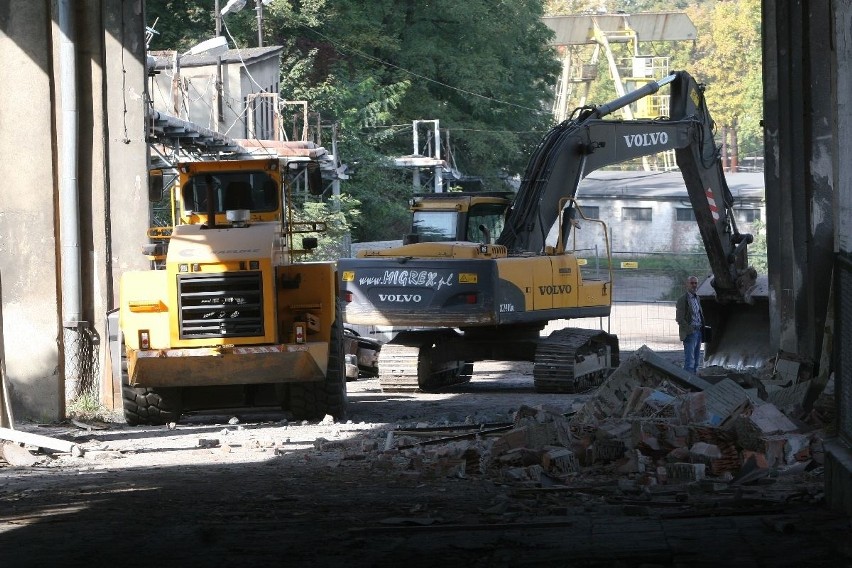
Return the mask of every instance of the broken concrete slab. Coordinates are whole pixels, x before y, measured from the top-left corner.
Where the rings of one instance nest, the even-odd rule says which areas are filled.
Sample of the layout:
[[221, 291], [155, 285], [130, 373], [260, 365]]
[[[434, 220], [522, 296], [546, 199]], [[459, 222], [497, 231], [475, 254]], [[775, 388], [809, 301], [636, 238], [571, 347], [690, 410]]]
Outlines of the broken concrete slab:
[[732, 380], [724, 379], [704, 390], [705, 398], [705, 406], [707, 414], [706, 423], [713, 426], [724, 426], [741, 412], [749, 402], [749, 397], [745, 390]]
[[575, 454], [570, 449], [557, 447], [547, 449], [542, 456], [541, 464], [545, 470], [560, 473], [574, 473], [579, 471], [579, 465]]
[[795, 432], [799, 429], [794, 423], [771, 403], [767, 403], [754, 407], [750, 414], [743, 414], [737, 419], [736, 428], [738, 436], [742, 439], [747, 439], [751, 437], [758, 437]]
[[698, 391], [705, 390], [712, 384], [696, 375], [688, 372], [679, 367], [667, 359], [658, 355], [652, 350], [644, 345], [634, 353], [639, 359], [658, 372], [666, 375], [681, 386], [693, 391]]
[[626, 408], [635, 389], [645, 387], [656, 389], [667, 383], [675, 386], [682, 391], [702, 391], [712, 386], [710, 383], [691, 373], [682, 370], [666, 359], [656, 354], [647, 346], [643, 346], [624, 361], [597, 390], [592, 398], [572, 417], [571, 424], [595, 424], [607, 418], [623, 416]]
[[767, 387], [767, 396], [766, 401], [774, 405], [780, 410], [786, 414], [791, 415], [800, 415], [804, 413], [805, 400], [811, 386], [809, 381], [805, 381], [786, 387], [779, 387], [773, 388]]

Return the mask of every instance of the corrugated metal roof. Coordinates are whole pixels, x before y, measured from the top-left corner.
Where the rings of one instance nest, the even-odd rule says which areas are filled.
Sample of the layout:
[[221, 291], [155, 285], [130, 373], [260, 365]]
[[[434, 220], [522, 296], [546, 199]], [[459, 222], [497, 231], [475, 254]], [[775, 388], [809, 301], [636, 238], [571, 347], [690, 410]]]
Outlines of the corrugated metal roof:
[[594, 21], [606, 32], [623, 31], [631, 30], [636, 32], [638, 41], [661, 41], [696, 40], [697, 30], [687, 14], [682, 12], [660, 12], [658, 13], [641, 13], [637, 14], [615, 13], [583, 14], [576, 15], [543, 17], [542, 20], [554, 33], [553, 45], [570, 45], [595, 44], [593, 35]]
[[[221, 55], [222, 64], [231, 64], [244, 62], [248, 65], [262, 61], [272, 57], [278, 57], [283, 50], [283, 46], [270, 46], [266, 47], [238, 49], [230, 49]], [[190, 67], [211, 66], [216, 64], [218, 58], [208, 55], [187, 55], [180, 58], [180, 67]], [[155, 61], [154, 70], [170, 69], [174, 62], [174, 51], [149, 51], [148, 53]]]
[[148, 128], [147, 139], [149, 143], [161, 143], [169, 145], [178, 144], [186, 150], [204, 153], [218, 153], [245, 154], [249, 152], [234, 140], [220, 133], [207, 129], [188, 121], [163, 113], [152, 111], [147, 120]]

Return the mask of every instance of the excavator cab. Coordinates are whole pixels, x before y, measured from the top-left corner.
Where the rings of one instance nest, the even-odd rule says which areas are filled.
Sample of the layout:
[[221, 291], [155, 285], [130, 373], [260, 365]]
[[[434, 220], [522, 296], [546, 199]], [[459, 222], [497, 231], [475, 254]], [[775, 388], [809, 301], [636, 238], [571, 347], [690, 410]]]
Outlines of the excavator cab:
[[418, 194], [411, 201], [412, 220], [410, 232], [404, 238], [404, 244], [464, 241], [491, 244], [504, 227], [506, 210], [511, 202], [509, 192], [492, 192], [470, 193], [455, 192], [443, 194]]

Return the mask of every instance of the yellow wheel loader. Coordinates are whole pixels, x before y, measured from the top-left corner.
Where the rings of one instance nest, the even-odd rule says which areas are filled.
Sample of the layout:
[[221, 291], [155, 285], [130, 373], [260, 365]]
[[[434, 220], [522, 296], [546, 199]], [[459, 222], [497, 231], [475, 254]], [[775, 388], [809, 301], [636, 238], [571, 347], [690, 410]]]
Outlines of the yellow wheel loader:
[[184, 411], [209, 408], [281, 405], [299, 418], [316, 419], [328, 414], [338, 419], [345, 418], [347, 404], [342, 322], [338, 306], [334, 263], [305, 261], [317, 244], [315, 237], [299, 239], [300, 234], [322, 232], [324, 224], [293, 221], [290, 189], [295, 178], [310, 179], [318, 186], [319, 166], [311, 157], [268, 157], [175, 163], [176, 180], [170, 190], [172, 226], [151, 228], [144, 250], [152, 262], [152, 270], [126, 272], [121, 276], [118, 321], [121, 334], [112, 340], [123, 343], [121, 385], [125, 420], [130, 424], [160, 424], [177, 420]]
[[[745, 313], [756, 314], [745, 331], [768, 346], [768, 305], [754, 269], [748, 265], [747, 248], [753, 237], [738, 231], [732, 209], [733, 199], [726, 184], [714, 136], [715, 126], [705, 103], [704, 88], [685, 72], [678, 72], [640, 88], [605, 105], [582, 108], [547, 133], [531, 157], [519, 188], [494, 243], [487, 232], [466, 231], [466, 240], [447, 242], [416, 242], [416, 237], [399, 248], [360, 252], [358, 258], [341, 260], [338, 265], [345, 322], [351, 324], [392, 326], [399, 331], [379, 354], [379, 377], [384, 390], [433, 389], [469, 380], [473, 362], [481, 360], [526, 360], [534, 362], [534, 384], [540, 392], [575, 392], [598, 385], [619, 360], [618, 338], [602, 331], [566, 328], [542, 337], [541, 332], [550, 321], [611, 315], [612, 273], [584, 262], [597, 247], [610, 261], [606, 226], [584, 216], [575, 198], [580, 181], [595, 169], [667, 150], [675, 151], [713, 274], [703, 288], [706, 313], [721, 339], [739, 329], [729, 321]], [[670, 116], [652, 120], [619, 120], [604, 117], [669, 85], [670, 89]], [[419, 232], [418, 225], [452, 227], [446, 219], [427, 219], [428, 208], [421, 206], [420, 220], [415, 209], [413, 234]], [[461, 219], [467, 211], [457, 206], [454, 214]]]

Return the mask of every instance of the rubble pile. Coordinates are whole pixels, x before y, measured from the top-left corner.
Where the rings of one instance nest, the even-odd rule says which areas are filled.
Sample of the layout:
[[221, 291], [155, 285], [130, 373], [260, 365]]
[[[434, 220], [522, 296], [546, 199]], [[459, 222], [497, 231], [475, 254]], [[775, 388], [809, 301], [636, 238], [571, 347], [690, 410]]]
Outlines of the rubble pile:
[[[702, 378], [682, 370], [644, 346], [624, 362], [575, 413], [548, 406], [520, 408], [509, 425], [485, 425], [469, 431], [435, 438], [435, 429], [397, 431], [395, 442], [385, 444], [384, 461], [392, 461], [420, 474], [463, 476], [467, 474], [489, 475], [505, 482], [527, 484], [568, 483], [582, 476], [605, 474], [626, 477], [641, 486], [708, 481], [743, 483], [771, 475], [804, 472], [822, 465], [822, 417], [804, 413], [805, 399], [812, 385], [805, 373], [781, 373], [779, 363], [769, 372], [723, 374], [711, 369]], [[433, 435], [426, 442], [417, 438], [425, 434]]]

